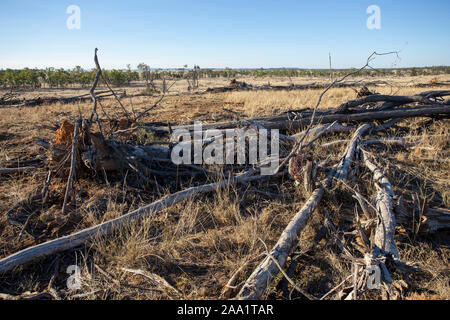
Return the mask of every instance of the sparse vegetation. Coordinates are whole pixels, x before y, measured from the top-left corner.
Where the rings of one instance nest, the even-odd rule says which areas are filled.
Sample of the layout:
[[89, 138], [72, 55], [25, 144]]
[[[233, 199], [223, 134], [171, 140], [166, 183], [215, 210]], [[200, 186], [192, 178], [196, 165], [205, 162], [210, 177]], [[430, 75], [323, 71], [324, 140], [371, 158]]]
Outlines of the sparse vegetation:
[[[237, 287], [243, 283], [265, 256], [264, 242], [270, 250], [294, 215], [304, 204], [312, 193], [285, 176], [273, 179], [245, 184], [231, 184], [212, 193], [186, 199], [151, 216], [83, 246], [53, 255], [0, 276], [0, 292], [16, 298], [46, 292], [52, 299], [55, 291], [65, 299], [77, 299], [76, 294], [89, 294], [81, 299], [193, 299], [229, 298], [237, 295], [238, 290], [225, 291], [227, 283], [235, 274]], [[449, 119], [412, 118], [403, 120], [382, 132], [380, 136], [393, 137], [413, 136], [416, 144], [407, 147], [395, 145], [376, 145], [369, 148], [394, 188], [395, 193], [405, 201], [405, 208], [416, 215], [397, 225], [395, 239], [401, 261], [413, 262], [421, 271], [412, 273], [397, 270], [392, 272], [392, 299], [449, 299], [448, 232], [430, 233], [423, 229], [428, 210], [435, 208], [449, 209], [448, 157], [449, 153]], [[77, 177], [76, 190], [67, 215], [61, 216], [61, 203], [67, 181], [65, 173], [53, 178], [44, 209], [39, 211], [32, 202], [21, 212], [19, 225], [10, 223], [5, 215], [0, 216], [0, 259], [36, 244], [70, 234], [118, 217], [169, 194], [199, 184], [219, 181], [226, 175], [222, 168], [212, 166], [207, 169], [219, 171], [219, 176], [157, 178], [161, 189], [140, 180], [133, 171], [84, 173]], [[322, 297], [351, 274], [351, 264], [338, 253], [335, 235], [328, 228], [323, 213], [324, 208], [345, 246], [357, 257], [361, 257], [362, 241], [356, 230], [355, 210], [359, 210], [362, 224], [370, 226], [370, 219], [364, 218], [352, 191], [345, 184], [339, 184], [325, 193], [323, 200], [300, 235], [298, 244], [287, 259], [286, 271], [297, 286], [315, 298]], [[286, 111], [313, 107], [323, 89], [310, 89], [295, 91], [241, 91], [192, 95], [169, 95], [139, 121], [144, 124], [158, 123], [183, 124], [194, 121], [222, 121], [281, 114]], [[56, 130], [64, 120], [74, 123], [81, 116], [87, 120], [92, 110], [92, 102], [79, 102], [4, 109], [0, 118], [0, 167], [16, 167], [43, 156], [43, 149], [35, 144], [36, 137], [52, 141]], [[6, 213], [17, 203], [40, 191], [47, 172], [42, 161], [31, 164], [39, 167], [36, 171], [0, 175], [0, 211]], [[429, 85], [419, 88], [406, 83], [402, 77], [393, 78], [390, 72], [375, 79], [390, 81], [369, 89], [381, 94], [412, 95], [429, 90], [448, 90], [448, 76], [440, 74], [434, 84], [430, 81], [435, 75], [417, 76], [414, 82]], [[346, 147], [345, 143], [322, 147], [325, 143], [352, 138], [352, 131], [322, 136], [310, 149], [315, 162], [324, 162], [326, 167], [338, 162]], [[306, 299], [305, 295], [293, 289], [280, 272], [264, 294], [262, 298], [285, 299]], [[369, 169], [359, 165], [347, 183], [370, 199], [376, 192]], [[159, 132], [143, 128], [127, 131], [117, 138], [123, 143], [142, 145], [162, 141]], [[291, 80], [282, 73], [268, 73], [264, 70], [250, 71], [245, 80], [253, 84], [278, 83], [288, 84], [299, 76], [286, 69]], [[324, 96], [319, 110], [334, 108], [356, 97], [353, 88], [334, 88]], [[199, 90], [228, 83], [219, 77], [237, 77], [236, 70], [210, 71], [197, 68], [200, 76], [213, 78], [200, 81]], [[112, 71], [104, 73], [109, 82], [130, 92], [141, 89], [126, 86], [138, 80], [132, 71]], [[119, 120], [119, 129], [131, 129], [116, 99], [103, 100], [100, 113]], [[138, 114], [153, 105], [160, 97], [139, 96], [120, 100], [126, 110]], [[70, 80], [75, 72], [79, 79], [89, 74], [90, 84], [96, 73], [79, 70], [71, 72], [54, 71], [53, 87], [61, 87], [83, 83]], [[82, 265], [82, 289], [75, 291], [67, 290], [65, 269], [72, 264]], [[175, 79], [178, 71], [158, 71], [153, 77], [156, 88], [165, 79]], [[128, 271], [140, 269], [163, 278], [169, 284], [163, 286], [151, 276], [137, 275]], [[359, 299], [382, 299], [381, 291], [370, 290], [360, 294]], [[13, 80], [4, 87], [32, 87], [31, 82]], [[337, 298], [339, 294], [347, 295], [350, 288], [341, 288], [325, 299]], [[178, 94], [185, 88], [185, 83], [171, 89]], [[107, 117], [102, 115], [105, 134], [108, 130]], [[287, 135], [296, 134], [304, 128], [282, 132]], [[32, 94], [40, 93], [38, 84]], [[329, 74], [325, 72], [323, 81], [327, 81]], [[22, 225], [31, 215], [26, 228]], [[406, 71], [400, 76], [412, 76]]]
[[[109, 82], [116, 86], [128, 85], [133, 82], [145, 81], [147, 87], [155, 88], [154, 80], [188, 78], [192, 83], [192, 89], [198, 88], [198, 80], [212, 78], [243, 78], [247, 77], [260, 78], [296, 78], [300, 77], [315, 78], [325, 78], [329, 76], [329, 71], [324, 69], [289, 69], [285, 68], [275, 69], [203, 69], [196, 65], [187, 74], [184, 69], [174, 70], [152, 70], [146, 63], [140, 63], [137, 67], [137, 71], [132, 71], [130, 67], [125, 70], [104, 70], [104, 76]], [[95, 70], [84, 70], [78, 66], [71, 70], [48, 68], [43, 70], [26, 68], [18, 70], [7, 69], [0, 71], [0, 87], [17, 89], [22, 88], [38, 88], [42, 87], [57, 88], [86, 87], [93, 82], [95, 75]], [[389, 69], [363, 70], [357, 76], [367, 78], [376, 77], [380, 78], [395, 77], [436, 76], [450, 74], [450, 67], [444, 66], [434, 66], [436, 67]], [[356, 71], [356, 69], [333, 69], [333, 77], [341, 77], [350, 72]]]

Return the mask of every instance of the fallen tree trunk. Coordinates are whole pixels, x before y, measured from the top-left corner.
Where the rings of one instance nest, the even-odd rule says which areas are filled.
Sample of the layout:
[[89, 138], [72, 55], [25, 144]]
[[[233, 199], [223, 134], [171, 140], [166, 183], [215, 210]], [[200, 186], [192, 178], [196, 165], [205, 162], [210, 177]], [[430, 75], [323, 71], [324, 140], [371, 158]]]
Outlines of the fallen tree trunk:
[[[412, 203], [405, 202], [400, 197], [394, 205], [394, 210], [397, 223], [406, 226], [412, 226], [413, 230], [417, 224], [418, 228], [413, 231], [423, 234], [431, 234], [443, 231], [447, 231], [450, 230], [450, 210], [443, 208], [428, 208], [427, 206], [424, 208], [420, 208]], [[424, 209], [423, 216], [419, 213]]]
[[[257, 86], [238, 81], [232, 80], [229, 86], [217, 87], [213, 88], [209, 88], [201, 93], [216, 93], [238, 91], [258, 91], [262, 90], [267, 91], [283, 91], [304, 90], [325, 89], [330, 85], [327, 83], [316, 83], [316, 82], [305, 84], [299, 84], [297, 85], [293, 84], [285, 86], [278, 85], [280, 86], [267, 85]], [[339, 88], [350, 88], [359, 87], [363, 84], [360, 82], [354, 82], [350, 83], [337, 83], [332, 87]], [[373, 81], [371, 82], [365, 82], [364, 85], [367, 86], [375, 86], [381, 83], [378, 81]]]
[[9, 168], [0, 168], [0, 174], [7, 174], [20, 173], [24, 172], [37, 170], [37, 167], [34, 167], [31, 166], [27, 167]]
[[[380, 144], [388, 144], [399, 145], [407, 147], [414, 146], [418, 145], [421, 142], [417, 140], [424, 137], [421, 136], [405, 136], [403, 137], [391, 137], [375, 139], [371, 139], [361, 140], [361, 144], [367, 145]], [[326, 148], [345, 143], [351, 141], [347, 139], [343, 139], [341, 140], [337, 140], [326, 143], [321, 145], [321, 147]], [[442, 137], [448, 137], [448, 135], [428, 135], [427, 138]]]
[[140, 220], [150, 216], [164, 209], [191, 197], [216, 190], [224, 187], [233, 182], [240, 183], [245, 183], [269, 177], [281, 176], [284, 172], [274, 176], [253, 175], [257, 172], [253, 169], [243, 174], [229, 179], [224, 179], [218, 182], [189, 188], [185, 190], [174, 193], [145, 206], [117, 218], [89, 228], [80, 231], [73, 234], [52, 240], [23, 250], [0, 260], [0, 273], [4, 273], [12, 270], [17, 267], [43, 257], [79, 246], [89, 241], [109, 234], [133, 221]]
[[[335, 122], [343, 123], [352, 122], [365, 122], [375, 120], [385, 120], [395, 118], [424, 117], [436, 115], [450, 115], [450, 106], [423, 105], [421, 106], [382, 111], [368, 111], [345, 114], [332, 114], [329, 112], [318, 112], [313, 120], [313, 124], [323, 124]], [[310, 124], [312, 116], [309, 111], [306, 115], [302, 115], [302, 118], [293, 119], [288, 116], [265, 117], [250, 119], [256, 121], [266, 129], [294, 130]], [[239, 127], [242, 121], [230, 121], [226, 122], [211, 123], [202, 125], [202, 130], [215, 129], [226, 129]], [[192, 125], [184, 125], [182, 126], [173, 126], [171, 130], [181, 130], [194, 131], [196, 128]], [[169, 128], [165, 127], [156, 127], [157, 130], [162, 131], [169, 132]]]
[[[270, 254], [278, 263], [282, 267], [283, 267], [290, 252], [297, 241], [299, 234], [306, 224], [310, 216], [315, 209], [322, 198], [324, 191], [324, 187], [320, 187], [315, 190], [302, 208], [294, 217], [283, 232], [277, 243], [271, 251]], [[247, 280], [238, 295], [238, 299], [251, 300], [259, 300], [266, 289], [273, 279], [280, 271], [276, 263], [268, 256], [267, 256], [253, 272]], [[327, 178], [327, 182], [332, 180]]]
[[434, 233], [445, 230], [450, 230], [450, 210], [443, 208], [429, 208], [423, 217], [422, 217], [424, 221], [421, 222], [421, 227], [418, 231], [429, 233]]
[[363, 150], [363, 159], [366, 166], [373, 174], [373, 179], [377, 189], [376, 204], [379, 220], [375, 230], [375, 245], [387, 254], [391, 254], [397, 260], [399, 256], [394, 238], [395, 228], [396, 223], [393, 208], [393, 198], [395, 194], [392, 186], [389, 181], [380, 168], [379, 168], [369, 160], [367, 155]]
[[[343, 159], [338, 165], [336, 170], [331, 170], [327, 177], [320, 187], [315, 190], [299, 212], [298, 211], [283, 232], [268, 256], [260, 263], [247, 280], [238, 295], [238, 298], [248, 300], [260, 299], [266, 289], [279, 271], [278, 265], [283, 267], [289, 254], [297, 242], [298, 236], [305, 226], [310, 216], [321, 200], [325, 190], [331, 183], [333, 178], [337, 175], [342, 178], [346, 178], [350, 161], [353, 158], [357, 143], [359, 138], [373, 126], [369, 124], [365, 124], [356, 131], [351, 142], [344, 155]], [[342, 168], [347, 166], [347, 170]]]
[[372, 124], [365, 124], [358, 128], [348, 146], [346, 150], [343, 158], [340, 165], [337, 170], [336, 174], [336, 178], [340, 180], [344, 180], [348, 176], [348, 172], [355, 153], [358, 142], [363, 133], [367, 132], [371, 127], [372, 129]]
[[348, 101], [342, 104], [337, 109], [338, 112], [342, 112], [347, 110], [352, 107], [356, 107], [367, 103], [382, 102], [386, 102], [392, 107], [398, 105], [416, 102], [419, 103], [428, 104], [433, 103], [432, 98], [441, 97], [450, 95], [450, 91], [429, 91], [417, 95], [407, 96], [400, 96], [384, 95], [376, 94], [367, 96], [363, 98]]
[[64, 216], [65, 212], [67, 203], [69, 196], [70, 191], [72, 187], [72, 180], [75, 174], [75, 170], [77, 155], [77, 148], [79, 128], [81, 124], [81, 120], [77, 120], [74, 129], [72, 146], [71, 153], [71, 163], [70, 170], [67, 183], [66, 188], [63, 205], [62, 208], [62, 213]]
[[[19, 99], [7, 101], [7, 103], [0, 104], [0, 105], [4, 106], [13, 107], [26, 107], [39, 106], [44, 104], [48, 105], [50, 104], [61, 103], [65, 104], [69, 103], [82, 102], [86, 102], [91, 100], [91, 97], [88, 97], [89, 93], [83, 95], [68, 97], [40, 97], [32, 99], [24, 100], [19, 100]], [[100, 95], [96, 98], [102, 99], [114, 96], [109, 90], [99, 92], [95, 93]]]
[[[352, 125], [344, 126], [341, 124], [336, 122], [331, 125], [328, 125], [328, 124], [314, 128], [310, 130], [309, 134], [314, 137], [320, 134], [321, 135], [330, 133], [334, 133], [345, 132], [353, 130], [357, 127], [355, 126], [350, 126]], [[293, 138], [300, 139], [305, 133], [305, 131], [302, 131], [302, 132], [292, 135]]]

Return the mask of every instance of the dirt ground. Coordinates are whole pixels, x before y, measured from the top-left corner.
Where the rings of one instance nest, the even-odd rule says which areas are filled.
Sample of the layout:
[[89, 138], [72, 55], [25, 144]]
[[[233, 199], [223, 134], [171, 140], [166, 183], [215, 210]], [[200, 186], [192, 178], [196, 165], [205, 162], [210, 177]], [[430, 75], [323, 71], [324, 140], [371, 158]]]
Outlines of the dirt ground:
[[[68, 299], [210, 299], [225, 298], [221, 293], [229, 279], [243, 266], [237, 284], [244, 282], [264, 255], [263, 241], [270, 249], [293, 216], [302, 206], [310, 194], [286, 176], [244, 186], [238, 185], [182, 202], [108, 237], [27, 265], [12, 273], [0, 275], [0, 293], [25, 297], [44, 292]], [[45, 210], [35, 212], [37, 204], [29, 204], [20, 220], [34, 214], [29, 226], [35, 237], [7, 220], [5, 214], [13, 205], [40, 191], [46, 178], [47, 170], [41, 167], [38, 171], [0, 176], [0, 258], [36, 244], [83, 229], [122, 215], [178, 189], [203, 181], [181, 180], [164, 191], [144, 190], [131, 176], [125, 179], [117, 173], [106, 177], [79, 176], [75, 186], [78, 193], [76, 204], [65, 217], [60, 215], [66, 183], [66, 178], [56, 177], [52, 182]], [[415, 198], [424, 207], [450, 209], [449, 154], [450, 120], [415, 119], [403, 121], [385, 132], [385, 136], [397, 136], [406, 130], [421, 143], [413, 148], [375, 146], [371, 151], [384, 168], [397, 194], [409, 199]], [[169, 95], [143, 119], [142, 123], [159, 122], [185, 124], [197, 120], [208, 122], [278, 114], [284, 111], [313, 107], [322, 90], [268, 91]], [[317, 298], [321, 297], [351, 274], [351, 264], [336, 255], [331, 238], [324, 233], [322, 210], [326, 210], [339, 230], [352, 231], [355, 203], [351, 191], [341, 186], [338, 192], [326, 194], [323, 204], [313, 215], [288, 262], [298, 263], [291, 277], [300, 288]], [[401, 260], [415, 263], [422, 270], [414, 274], [396, 271], [393, 275], [396, 299], [450, 299], [449, 264], [450, 245], [448, 233], [433, 234], [419, 233], [415, 221], [397, 227], [396, 238]], [[81, 112], [84, 117], [90, 116], [92, 102], [0, 109], [0, 167], [11, 167], [13, 163], [32, 160], [46, 155], [45, 150], [34, 142], [37, 138], [53, 141], [56, 130], [65, 120], [73, 124]], [[368, 88], [386, 94], [409, 95], [430, 90], [449, 90], [450, 86], [418, 88], [414, 85], [431, 83], [434, 77], [378, 79], [386, 84]], [[316, 157], [336, 163], [345, 148], [344, 143], [325, 149], [320, 145], [338, 139], [349, 139], [349, 132], [321, 138], [312, 151]], [[265, 299], [306, 299], [283, 280], [281, 273], [266, 292]], [[330, 89], [323, 100], [320, 108], [331, 108], [356, 97], [353, 88]], [[329, 79], [295, 78], [277, 78], [263, 79], [243, 78], [238, 80], [254, 84], [288, 85], [291, 80], [296, 84], [316, 82], [325, 83]], [[121, 101], [129, 113], [138, 113], [152, 105], [159, 96], [123, 97]], [[20, 93], [21, 97], [68, 96], [87, 93], [89, 89], [42, 89]], [[104, 99], [99, 104], [99, 116], [104, 119], [125, 117], [115, 99]], [[81, 266], [82, 289], [70, 291], [67, 287], [69, 265]], [[359, 168], [356, 176], [367, 183], [362, 190], [369, 198], [375, 194], [366, 168]], [[201, 79], [199, 91], [228, 84], [230, 79]], [[158, 136], [144, 131], [134, 132], [136, 142], [144, 143], [158, 140]], [[184, 80], [173, 86], [172, 94], [185, 92], [187, 85]], [[363, 294], [362, 299], [381, 299], [381, 293], [372, 290]], [[123, 88], [129, 95], [143, 91], [143, 84]], [[152, 276], [135, 275], [126, 269], [143, 269]], [[351, 247], [356, 240], [349, 234], [343, 238]], [[439, 82], [450, 80], [450, 75], [437, 76]], [[165, 278], [163, 286], [156, 276]], [[429, 159], [448, 160], [440, 162]]]

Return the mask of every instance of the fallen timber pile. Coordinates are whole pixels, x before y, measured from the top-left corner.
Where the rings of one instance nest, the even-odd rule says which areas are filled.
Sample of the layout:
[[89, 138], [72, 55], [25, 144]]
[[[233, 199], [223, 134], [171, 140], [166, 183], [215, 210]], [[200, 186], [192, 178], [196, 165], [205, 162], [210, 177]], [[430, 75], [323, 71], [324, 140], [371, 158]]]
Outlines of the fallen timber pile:
[[[47, 105], [51, 104], [60, 103], [65, 104], [69, 103], [82, 102], [86, 102], [91, 100], [89, 93], [80, 95], [68, 97], [39, 97], [31, 99], [16, 99], [18, 98], [0, 100], [0, 106], [7, 107], [28, 107], [37, 106], [45, 104]], [[102, 99], [110, 97], [114, 97], [114, 93], [110, 93], [112, 92], [108, 90], [106, 91], [100, 91], [96, 92], [97, 99]], [[125, 91], [121, 93], [117, 93], [122, 97], [126, 95]]]
[[[264, 117], [218, 123], [204, 124], [200, 133], [193, 124], [168, 127], [147, 125], [137, 122], [143, 115], [127, 121], [127, 128], [105, 131], [96, 112], [97, 98], [94, 90], [101, 71], [96, 55], [97, 74], [90, 97], [94, 105], [90, 119], [78, 119], [75, 124], [64, 122], [57, 131], [55, 139], [50, 143], [42, 140], [38, 143], [49, 151], [47, 159], [35, 167], [20, 167], [0, 168], [0, 174], [24, 173], [39, 169], [44, 164], [50, 170], [41, 193], [29, 198], [33, 201], [42, 201], [42, 209], [48, 194], [48, 187], [54, 174], [67, 177], [67, 184], [61, 211], [62, 216], [75, 209], [71, 204], [74, 198], [74, 179], [82, 174], [98, 176], [103, 172], [131, 171], [141, 183], [149, 189], [159, 189], [165, 183], [181, 176], [223, 176], [219, 181], [195, 186], [180, 190], [117, 218], [83, 230], [29, 247], [0, 260], [0, 273], [6, 273], [55, 253], [74, 248], [110, 234], [134, 221], [153, 215], [181, 201], [226, 187], [232, 183], [245, 184], [266, 179], [274, 179], [289, 173], [293, 179], [301, 179], [312, 191], [310, 197], [293, 217], [280, 236], [278, 241], [257, 266], [237, 294], [238, 299], [261, 299], [278, 272], [283, 272], [288, 257], [296, 245], [300, 234], [307, 224], [310, 217], [320, 206], [323, 196], [339, 184], [346, 185], [360, 164], [372, 173], [374, 185], [377, 191], [375, 199], [369, 200], [352, 188], [363, 212], [367, 214], [372, 222], [362, 226], [357, 215], [358, 230], [365, 244], [359, 257], [351, 254], [341, 242], [339, 254], [354, 263], [354, 286], [350, 292], [339, 291], [339, 295], [346, 299], [356, 299], [366, 289], [367, 271], [379, 267], [383, 287], [387, 295], [392, 294], [392, 271], [398, 269], [413, 273], [417, 268], [399, 259], [394, 237], [396, 225], [411, 220], [411, 216], [404, 203], [399, 199], [387, 177], [368, 150], [376, 139], [376, 144], [385, 144], [394, 139], [382, 138], [377, 135], [406, 118], [425, 117], [435, 120], [450, 117], [450, 104], [443, 98], [450, 95], [450, 91], [431, 91], [408, 97], [375, 95], [349, 101], [332, 110], [307, 110], [294, 111], [274, 117]], [[228, 130], [238, 130], [243, 128], [254, 130], [255, 140], [261, 130], [278, 129], [281, 133], [279, 137], [282, 146], [278, 160], [280, 164], [272, 175], [260, 174], [268, 162], [250, 163], [246, 162], [238, 166], [224, 166], [222, 171], [216, 171], [205, 161], [199, 164], [174, 164], [171, 158], [172, 149], [178, 145], [169, 135], [172, 131], [184, 129], [195, 139], [181, 142], [193, 149], [198, 141], [203, 148], [214, 143], [215, 137], [204, 139], [209, 129]], [[308, 159], [303, 155], [320, 138], [337, 132], [353, 132], [351, 139], [338, 142], [348, 144], [339, 162], [327, 168], [320, 165], [318, 160]], [[429, 208], [427, 219], [422, 226], [422, 231], [435, 232], [450, 229], [449, 210], [440, 208]], [[122, 137], [123, 132], [130, 132], [139, 127], [165, 136], [166, 140], [146, 145], [135, 144]], [[17, 215], [24, 203], [19, 203], [6, 213], [9, 222], [23, 226], [24, 233], [28, 231], [25, 219], [17, 219]], [[318, 172], [322, 170], [327, 172], [320, 182]], [[368, 236], [371, 227], [375, 233], [372, 242]], [[399, 140], [407, 147], [412, 143], [408, 140]], [[316, 298], [298, 289], [308, 299]], [[331, 223], [324, 212], [327, 227]], [[196, 135], [201, 137], [200, 141], [196, 140]]]
[[[204, 93], [218, 93], [222, 92], [245, 91], [272, 90], [275, 91], [286, 91], [316, 89], [323, 89], [327, 88], [328, 84], [320, 83], [315, 82], [306, 84], [293, 84], [285, 86], [279, 85], [272, 85], [268, 84], [259, 86], [249, 84], [245, 82], [233, 79], [228, 86], [220, 87], [208, 88]], [[353, 82], [351, 83], [336, 83], [334, 87], [337, 88], [360, 88], [363, 84], [360, 82]], [[373, 81], [369, 82], [364, 82], [365, 86], [376, 86], [382, 83], [378, 81]]]
[[[351, 113], [333, 113], [335, 109], [329, 111], [319, 112], [313, 117], [313, 112], [301, 112], [297, 113], [293, 112], [287, 115], [268, 117], [253, 118], [248, 120], [256, 121], [262, 125], [265, 129], [293, 130], [297, 130], [309, 124], [313, 119], [313, 124], [321, 124], [337, 122], [341, 123], [358, 122], [364, 122], [374, 120], [384, 120], [398, 118], [421, 117], [440, 117], [438, 116], [448, 117], [449, 112], [448, 105], [435, 104], [431, 105], [423, 105], [407, 108], [398, 108], [391, 110], [356, 111]], [[240, 125], [241, 121], [230, 121], [204, 124], [202, 126], [204, 130], [213, 129], [225, 129], [234, 128]], [[195, 125], [184, 125], [180, 126], [173, 126], [171, 130], [183, 129], [193, 131]], [[153, 130], [157, 132], [169, 132], [169, 127], [154, 127]]]

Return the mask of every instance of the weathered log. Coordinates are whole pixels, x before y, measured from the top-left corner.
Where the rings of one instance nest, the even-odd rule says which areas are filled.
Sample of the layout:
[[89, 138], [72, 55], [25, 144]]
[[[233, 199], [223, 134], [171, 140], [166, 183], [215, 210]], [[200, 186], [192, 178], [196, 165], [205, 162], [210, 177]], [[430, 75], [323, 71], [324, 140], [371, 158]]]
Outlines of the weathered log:
[[370, 129], [374, 125], [370, 124], [364, 124], [358, 128], [353, 137], [348, 145], [340, 164], [337, 169], [336, 176], [337, 179], [342, 180], [346, 179], [350, 165], [354, 157], [355, 151], [359, 140], [362, 135]]
[[217, 182], [190, 188], [174, 193], [145, 206], [117, 218], [83, 230], [70, 235], [55, 239], [20, 251], [0, 260], [0, 273], [4, 273], [12, 270], [17, 267], [43, 257], [62, 251], [77, 247], [97, 238], [105, 236], [134, 221], [140, 220], [150, 216], [164, 209], [191, 197], [201, 194], [214, 191], [224, 187], [233, 182], [238, 183], [245, 183], [262, 179], [269, 177], [277, 177], [285, 173], [284, 172], [274, 176], [260, 175], [255, 175], [257, 169], [252, 169], [244, 174], [226, 179]]
[[102, 70], [99, 64], [97, 54], [98, 49], [96, 47], [95, 49], [94, 60], [96, 67], [97, 71], [95, 76], [94, 81], [90, 90], [90, 95], [93, 102], [93, 107], [92, 112], [90, 118], [90, 123], [92, 123], [95, 115], [96, 117], [95, 121], [96, 120], [99, 126], [99, 129], [101, 133], [101, 128], [99, 122], [97, 111], [97, 98], [95, 94], [95, 90], [102, 72]]
[[[277, 85], [279, 86], [267, 85], [257, 86], [234, 80], [228, 86], [209, 88], [203, 93], [216, 93], [238, 91], [279, 91], [286, 90], [284, 91], [303, 90], [324, 89], [328, 87], [328, 83], [316, 83], [316, 82], [305, 84], [293, 84], [285, 86]], [[358, 87], [362, 86], [360, 82], [353, 82], [349, 83], [337, 83], [332, 87], [339, 88], [347, 88]], [[366, 82], [365, 85], [368, 86], [376, 86], [381, 82], [375, 81], [370, 82]]]
[[79, 128], [81, 124], [81, 120], [77, 120], [74, 129], [72, 146], [71, 153], [71, 163], [70, 170], [67, 183], [66, 188], [63, 205], [62, 208], [62, 214], [64, 215], [70, 191], [72, 187], [72, 180], [75, 174], [76, 167], [77, 152], [78, 138]]
[[219, 298], [222, 299], [229, 299], [234, 296], [235, 292], [237, 292], [237, 291], [239, 287], [236, 283], [239, 278], [241, 274], [250, 263], [251, 263], [265, 254], [261, 254], [256, 257], [247, 261], [242, 265], [234, 272], [232, 276], [222, 290], [222, 291]]
[[[423, 106], [401, 108], [392, 110], [380, 111], [368, 111], [343, 114], [331, 114], [330, 110], [326, 112], [317, 112], [313, 124], [319, 123], [323, 124], [335, 122], [343, 123], [354, 122], [365, 122], [375, 120], [384, 120], [396, 118], [425, 117], [443, 114], [450, 114], [450, 106], [444, 105], [421, 105]], [[310, 112], [300, 118], [293, 119], [285, 115], [281, 116], [256, 118], [250, 119], [256, 121], [267, 129], [291, 130], [295, 130], [310, 124], [312, 116]], [[228, 121], [226, 122], [221, 122], [202, 124], [202, 130], [215, 129], [226, 129], [239, 127], [241, 121]], [[183, 125], [179, 126], [173, 126], [171, 130], [181, 130], [194, 131], [194, 125]], [[169, 132], [167, 127], [156, 127], [156, 130]]]
[[[39, 106], [44, 104], [48, 105], [58, 103], [66, 104], [70, 103], [81, 102], [86, 102], [92, 99], [88, 97], [89, 93], [88, 94], [84, 94], [76, 96], [66, 97], [40, 97], [32, 99], [16, 99], [7, 101], [2, 103], [0, 101], [0, 106], [17, 107], [30, 107]], [[107, 93], [110, 91], [97, 91], [96, 94], [98, 99], [103, 99], [115, 96], [111, 93]]]
[[[345, 132], [353, 130], [357, 127], [351, 125], [347, 126], [343, 126], [342, 124], [336, 122], [331, 125], [327, 124], [319, 126], [310, 130], [309, 134], [314, 137], [314, 136], [326, 134], [333, 133]], [[292, 137], [298, 139], [302, 137], [305, 132], [303, 130], [302, 132], [292, 135]]]
[[36, 167], [42, 163], [46, 158], [45, 156], [40, 156], [36, 158], [28, 160], [20, 160], [20, 158], [4, 161], [3, 164], [5, 165], [5, 169], [15, 168], [24, 167], [33, 167], [33, 165]]
[[379, 220], [375, 230], [375, 245], [387, 254], [391, 254], [394, 258], [398, 259], [399, 255], [394, 238], [396, 221], [393, 209], [393, 198], [395, 194], [392, 186], [387, 178], [380, 168], [371, 162], [366, 153], [363, 150], [363, 159], [366, 166], [373, 174], [373, 179], [377, 188], [376, 207], [378, 212]]
[[[361, 144], [365, 145], [382, 144], [395, 145], [399, 145], [407, 147], [416, 146], [421, 142], [416, 140], [418, 139], [422, 139], [422, 136], [406, 136], [402, 137], [390, 137], [375, 139], [369, 139], [361, 140]], [[342, 140], [337, 140], [326, 143], [321, 145], [321, 147], [326, 148], [345, 143], [351, 141], [348, 139], [340, 139]], [[428, 135], [427, 138], [440, 137], [448, 137], [448, 135]]]
[[[337, 108], [336, 112], [342, 112], [347, 110], [352, 107], [356, 107], [367, 103], [382, 102], [387, 102], [390, 107], [414, 102], [419, 103], [426, 104], [435, 103], [431, 99], [433, 98], [446, 96], [450, 95], [450, 91], [446, 90], [447, 91], [431, 91], [422, 93], [417, 95], [407, 96], [397, 96], [376, 94], [374, 95], [369, 95], [363, 98], [348, 101], [342, 104]], [[388, 108], [383, 107], [383, 111]]]
[[37, 167], [30, 166], [28, 167], [8, 168], [0, 168], [0, 174], [9, 174], [26, 172], [30, 171], [34, 171], [38, 169]]
[[327, 177], [320, 187], [314, 190], [312, 194], [304, 205], [301, 210], [297, 212], [283, 232], [268, 256], [260, 263], [247, 280], [238, 295], [238, 298], [247, 300], [260, 299], [266, 289], [279, 271], [278, 265], [283, 267], [290, 252], [297, 242], [298, 236], [305, 226], [312, 213], [316, 208], [322, 198], [326, 187], [330, 185], [334, 177], [338, 175], [341, 179], [345, 179], [348, 172], [348, 168], [344, 170], [341, 168], [349, 164], [354, 155], [355, 147], [360, 136], [369, 130], [373, 126], [370, 124], [365, 124], [356, 131], [350, 144], [345, 153], [344, 158], [338, 165], [336, 170], [331, 170]]
[[422, 232], [430, 233], [434, 233], [446, 230], [450, 230], [450, 210], [443, 208], [429, 208], [423, 217], [423, 221], [421, 223], [421, 228]]
[[[419, 214], [415, 215], [410, 211], [420, 212], [422, 208], [419, 208], [415, 205], [409, 203], [405, 203], [401, 197], [394, 203], [394, 210], [397, 223], [407, 226], [411, 225], [411, 223], [418, 224], [419, 226], [418, 230], [415, 230], [420, 234], [431, 234], [439, 232], [444, 231], [450, 230], [450, 210], [443, 208], [431, 208], [425, 207], [425, 211], [421, 217]], [[414, 221], [413, 217], [416, 217], [416, 221]], [[408, 211], [406, 207], [410, 208]]]
[[[297, 239], [300, 232], [305, 226], [310, 216], [315, 209], [322, 198], [324, 191], [324, 187], [320, 187], [315, 190], [302, 208], [294, 217], [283, 232], [277, 243], [270, 252], [270, 255], [277, 261], [280, 266], [284, 266], [287, 258], [293, 246], [297, 243]], [[279, 268], [271, 258], [268, 255], [258, 266], [249, 277], [239, 293], [238, 298], [240, 299], [251, 300], [260, 299], [262, 295], [275, 276], [279, 272]]]

